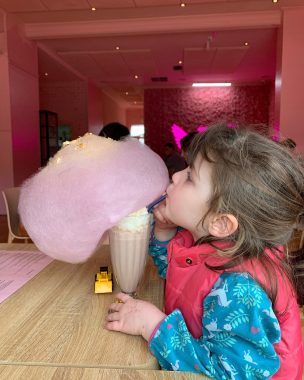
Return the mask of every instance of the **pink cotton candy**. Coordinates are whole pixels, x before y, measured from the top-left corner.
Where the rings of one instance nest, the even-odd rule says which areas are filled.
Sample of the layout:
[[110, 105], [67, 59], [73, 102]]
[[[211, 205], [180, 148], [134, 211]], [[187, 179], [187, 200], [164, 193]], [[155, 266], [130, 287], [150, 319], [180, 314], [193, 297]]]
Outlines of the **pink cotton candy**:
[[104, 232], [119, 222], [121, 218], [147, 205], [164, 192], [168, 184], [168, 172], [161, 158], [146, 146], [131, 138], [124, 141], [116, 141], [90, 134], [86, 134], [63, 148], [49, 161], [48, 165], [26, 181], [22, 186], [19, 205], [19, 210], [22, 221], [32, 240], [42, 252], [56, 259], [73, 263], [83, 262], [91, 256], [101, 240]]

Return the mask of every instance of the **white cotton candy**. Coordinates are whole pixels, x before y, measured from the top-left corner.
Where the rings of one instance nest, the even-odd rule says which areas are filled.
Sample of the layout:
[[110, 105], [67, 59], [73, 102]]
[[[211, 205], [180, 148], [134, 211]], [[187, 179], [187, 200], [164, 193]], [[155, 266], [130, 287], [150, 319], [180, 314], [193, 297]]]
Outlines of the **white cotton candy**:
[[115, 225], [125, 216], [147, 205], [164, 192], [168, 184], [168, 172], [161, 158], [146, 146], [131, 138], [124, 141], [116, 141], [90, 134], [86, 134], [62, 148], [49, 162], [47, 166], [25, 182], [22, 186], [19, 205], [19, 210], [22, 221], [31, 238], [40, 250], [53, 258], [73, 263], [82, 262], [86, 260], [91, 256], [101, 239], [105, 231]]

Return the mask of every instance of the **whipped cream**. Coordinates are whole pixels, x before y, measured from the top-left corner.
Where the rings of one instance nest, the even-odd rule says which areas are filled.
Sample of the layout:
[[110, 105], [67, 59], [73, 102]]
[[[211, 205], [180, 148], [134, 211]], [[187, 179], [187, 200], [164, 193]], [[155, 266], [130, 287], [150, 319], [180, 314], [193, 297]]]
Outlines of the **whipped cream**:
[[122, 219], [120, 221], [117, 225], [116, 228], [123, 231], [132, 232], [138, 232], [142, 230], [147, 227], [147, 226], [150, 222], [150, 215], [147, 210], [146, 207], [144, 207], [132, 213], [131, 213]]

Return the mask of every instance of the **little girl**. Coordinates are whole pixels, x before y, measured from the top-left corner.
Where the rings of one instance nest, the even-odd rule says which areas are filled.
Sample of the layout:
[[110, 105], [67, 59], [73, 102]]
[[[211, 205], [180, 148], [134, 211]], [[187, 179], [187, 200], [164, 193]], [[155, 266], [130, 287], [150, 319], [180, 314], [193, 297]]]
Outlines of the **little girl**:
[[302, 379], [303, 351], [299, 313], [291, 273], [284, 249], [295, 227], [303, 216], [304, 206], [304, 178], [303, 169], [296, 159], [282, 146], [258, 134], [245, 129], [234, 129], [218, 126], [194, 137], [188, 156], [189, 168], [175, 174], [168, 188], [166, 201], [154, 211], [155, 225], [150, 247], [150, 253], [162, 277], [166, 278], [165, 313], [149, 303], [134, 299], [124, 294], [117, 295], [121, 302], [110, 305], [111, 312], [106, 318], [106, 328], [135, 335], [142, 335], [149, 343], [150, 349], [163, 369], [203, 373], [215, 379], [263, 379], [298, 380]]

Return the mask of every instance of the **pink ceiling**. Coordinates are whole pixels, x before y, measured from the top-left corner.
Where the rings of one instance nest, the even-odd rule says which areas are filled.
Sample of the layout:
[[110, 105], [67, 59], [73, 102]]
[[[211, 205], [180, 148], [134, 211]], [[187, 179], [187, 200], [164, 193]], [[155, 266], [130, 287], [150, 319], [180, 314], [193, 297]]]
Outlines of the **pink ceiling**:
[[[10, 12], [17, 12], [21, 13], [26, 12], [53, 11], [78, 10], [85, 10], [94, 7], [101, 9], [126, 8], [134, 8], [147, 7], [179, 5], [181, 1], [177, 0], [25, 0], [0, 0], [0, 7]], [[187, 0], [183, 1], [188, 5], [210, 3], [236, 3], [240, 0]], [[250, 3], [256, 0], [242, 0]], [[269, 0], [260, 0], [260, 2], [269, 2]]]
[[[110, 91], [124, 101], [138, 102], [142, 101], [143, 88], [157, 86], [189, 86], [194, 81], [231, 81], [237, 84], [248, 83], [256, 83], [266, 80], [273, 80], [275, 75], [276, 39], [277, 30], [275, 25], [261, 28], [217, 30], [185, 31], [181, 22], [178, 30], [167, 34], [160, 30], [156, 33], [123, 33], [122, 27], [117, 35], [83, 36], [76, 37], [72, 35], [66, 38], [58, 38], [51, 35], [37, 41], [41, 47], [39, 55], [39, 70], [42, 81], [79, 80], [75, 72], [79, 72], [80, 76], [88, 78], [97, 85]], [[130, 23], [136, 22], [136, 17], [146, 17], [150, 14], [156, 25], [162, 15], [179, 15], [182, 11], [179, 0], [0, 0], [0, 8], [16, 14], [27, 26], [41, 23], [42, 27], [50, 22], [76, 23], [80, 20], [114, 20], [118, 18]], [[250, 10], [260, 6], [270, 10], [275, 9], [272, 0], [186, 0], [188, 14], [201, 10], [203, 14], [213, 9], [220, 13], [240, 7]], [[151, 81], [151, 77], [167, 77], [169, 82], [158, 84]], [[173, 66], [178, 64], [179, 59], [183, 62], [181, 71], [173, 71]], [[302, 0], [288, 0], [288, 3], [300, 4]], [[91, 11], [91, 7], [97, 7], [97, 12]], [[287, 0], [280, 0], [283, 5]], [[43, 75], [47, 72], [48, 76]], [[135, 79], [136, 74], [139, 78]]]
[[[213, 38], [207, 47], [207, 42], [211, 34], [211, 32], [180, 33], [126, 36], [59, 39], [40, 41], [50, 47], [65, 61], [95, 82], [102, 84], [114, 84], [123, 86], [128, 84], [148, 86], [152, 86], [151, 77], [159, 76], [168, 78], [168, 84], [175, 85], [201, 80], [216, 80], [240, 82], [253, 82], [274, 78], [275, 70], [276, 29], [255, 29], [257, 30], [227, 31], [212, 33]], [[173, 66], [178, 64], [179, 60], [183, 60], [183, 71], [173, 71]], [[139, 75], [138, 79], [134, 79], [134, 75]], [[245, 42], [248, 42], [248, 46], [244, 46]], [[120, 49], [116, 50], [117, 45]]]

